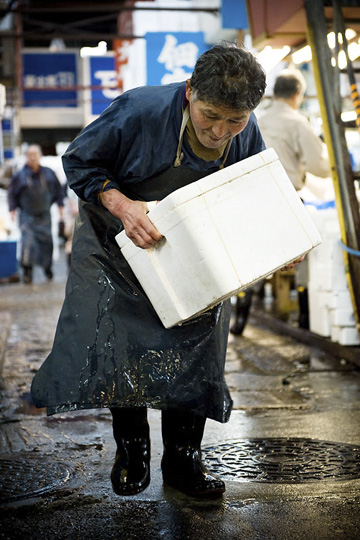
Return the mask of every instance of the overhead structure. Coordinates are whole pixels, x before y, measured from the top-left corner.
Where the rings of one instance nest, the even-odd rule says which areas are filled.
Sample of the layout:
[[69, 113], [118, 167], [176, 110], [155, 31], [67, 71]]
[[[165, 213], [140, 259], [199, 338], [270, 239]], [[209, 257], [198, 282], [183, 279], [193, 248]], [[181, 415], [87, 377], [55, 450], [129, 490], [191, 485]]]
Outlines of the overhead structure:
[[[266, 46], [270, 46], [274, 48], [278, 48], [288, 45], [294, 49], [301, 47], [307, 43], [307, 14], [304, 0], [291, 0], [289, 3], [282, 0], [246, 0], [247, 4], [248, 18], [254, 47], [260, 50]], [[341, 4], [344, 19], [346, 24], [351, 26], [354, 30], [360, 32], [360, 7], [359, 0], [342, 0]], [[312, 0], [313, 4], [318, 4], [322, 9], [326, 22], [331, 23], [334, 17], [334, 10], [331, 0]]]
[[341, 120], [342, 104], [339, 87], [340, 68], [331, 57], [327, 36], [330, 31], [334, 31], [337, 53], [342, 47], [347, 59], [347, 71], [349, 79], [349, 93], [352, 97], [355, 110], [359, 119], [359, 102], [354, 70], [349, 57], [345, 32], [347, 26], [360, 33], [360, 5], [358, 0], [295, 0], [285, 3], [280, 0], [247, 0], [248, 14], [254, 46], [260, 50], [267, 46], [277, 48], [286, 45], [292, 46], [292, 52], [307, 44], [311, 47], [312, 58], [317, 92], [323, 124], [325, 141], [328, 149], [335, 195], [336, 205], [341, 233], [341, 241], [344, 255], [345, 269], [358, 330], [360, 333], [360, 225], [359, 204], [356, 197], [354, 182], [355, 178], [346, 141], [344, 125]]
[[[335, 194], [336, 206], [339, 220], [347, 279], [354, 310], [358, 331], [360, 331], [360, 232], [360, 225], [359, 204], [356, 197], [353, 174], [343, 126], [340, 119], [341, 111], [341, 101], [336, 91], [337, 84], [335, 78], [339, 72], [331, 65], [331, 56], [327, 42], [328, 24], [326, 20], [323, 7], [320, 2], [313, 2], [313, 0], [305, 0], [307, 18], [308, 40], [311, 47], [316, 86], [323, 122], [325, 140], [328, 148]], [[342, 41], [346, 48], [345, 28], [340, 0], [333, 0], [334, 10], [332, 23], [337, 36], [342, 35]], [[354, 84], [354, 78], [348, 84]], [[353, 73], [350, 67], [348, 73]]]

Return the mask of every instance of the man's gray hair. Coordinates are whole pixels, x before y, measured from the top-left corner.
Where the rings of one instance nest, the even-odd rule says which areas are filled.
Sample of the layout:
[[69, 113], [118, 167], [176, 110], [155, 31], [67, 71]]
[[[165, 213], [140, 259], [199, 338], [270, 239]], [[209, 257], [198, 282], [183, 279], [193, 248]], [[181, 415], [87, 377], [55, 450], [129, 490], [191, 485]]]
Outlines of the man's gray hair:
[[266, 76], [262, 67], [251, 52], [233, 42], [223, 42], [214, 46], [199, 57], [196, 63], [190, 82], [193, 92], [193, 99], [206, 101], [214, 105], [235, 110], [241, 110], [252, 111], [258, 106], [264, 94], [266, 86]]
[[299, 70], [287, 69], [280, 72], [276, 78], [273, 92], [275, 97], [280, 98], [286, 99], [290, 98], [299, 92], [305, 93], [306, 87], [306, 82], [302, 74]]

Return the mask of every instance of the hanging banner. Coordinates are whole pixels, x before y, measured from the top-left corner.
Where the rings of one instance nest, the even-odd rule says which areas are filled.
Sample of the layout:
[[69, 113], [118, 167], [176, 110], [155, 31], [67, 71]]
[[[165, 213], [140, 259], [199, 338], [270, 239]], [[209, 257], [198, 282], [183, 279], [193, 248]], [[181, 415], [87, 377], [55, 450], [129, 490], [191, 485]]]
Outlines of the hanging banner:
[[227, 29], [249, 29], [247, 14], [246, 4], [246, 0], [222, 0], [221, 12], [222, 22], [222, 28]]
[[87, 124], [93, 120], [105, 110], [117, 96], [130, 89], [136, 87], [146, 84], [145, 73], [145, 40], [115, 40], [113, 44], [114, 51], [110, 51], [101, 56], [92, 56], [84, 58], [84, 83], [87, 88], [84, 92], [85, 104], [85, 119]]
[[208, 46], [205, 44], [203, 32], [181, 32], [175, 33], [162, 32], [158, 33], [147, 33], [145, 36], [146, 41], [147, 75], [147, 85], [162, 85], [177, 82], [184, 81], [190, 77], [196, 62], [198, 56], [207, 50]]
[[130, 49], [131, 44], [132, 46], [132, 40], [127, 40], [117, 39], [113, 41], [113, 48], [115, 52], [115, 64], [117, 83], [118, 88], [122, 93], [124, 90], [124, 77], [126, 69], [129, 63]]
[[96, 116], [102, 113], [105, 109], [121, 92], [118, 86], [114, 53], [110, 55], [104, 56], [96, 56], [88, 58], [89, 64], [91, 95], [90, 99], [91, 105], [90, 115]]
[[77, 83], [77, 54], [74, 52], [26, 52], [22, 52], [23, 74], [23, 107], [77, 107], [77, 100], [78, 94], [76, 89]]

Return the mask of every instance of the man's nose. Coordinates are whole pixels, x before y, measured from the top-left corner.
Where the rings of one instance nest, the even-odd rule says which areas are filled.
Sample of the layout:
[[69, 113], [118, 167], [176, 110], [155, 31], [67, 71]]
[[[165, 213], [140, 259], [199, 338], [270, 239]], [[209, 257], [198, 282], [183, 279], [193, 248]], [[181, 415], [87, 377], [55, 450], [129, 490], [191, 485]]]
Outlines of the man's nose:
[[226, 122], [222, 120], [218, 120], [213, 124], [212, 129], [213, 134], [218, 138], [222, 138], [227, 132], [228, 131], [227, 127]]

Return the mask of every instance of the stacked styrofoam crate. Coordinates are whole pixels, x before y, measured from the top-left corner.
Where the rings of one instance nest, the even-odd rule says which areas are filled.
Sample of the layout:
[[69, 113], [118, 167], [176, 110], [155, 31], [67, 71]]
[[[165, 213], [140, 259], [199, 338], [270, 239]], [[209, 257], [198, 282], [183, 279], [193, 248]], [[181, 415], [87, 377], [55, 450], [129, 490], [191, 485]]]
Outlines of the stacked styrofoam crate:
[[322, 243], [316, 247], [308, 254], [309, 272], [309, 283], [308, 287], [309, 303], [310, 331], [326, 337], [343, 345], [358, 345], [360, 342], [355, 320], [353, 307], [346, 278], [342, 248], [339, 242], [340, 238], [340, 230], [336, 208], [332, 207], [318, 208], [311, 206], [309, 210], [313, 221], [317, 227], [322, 237]]

